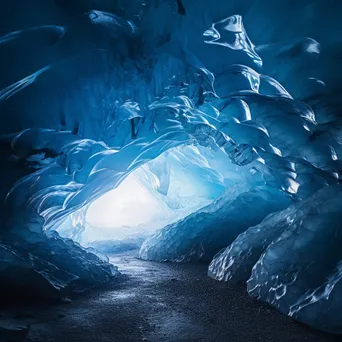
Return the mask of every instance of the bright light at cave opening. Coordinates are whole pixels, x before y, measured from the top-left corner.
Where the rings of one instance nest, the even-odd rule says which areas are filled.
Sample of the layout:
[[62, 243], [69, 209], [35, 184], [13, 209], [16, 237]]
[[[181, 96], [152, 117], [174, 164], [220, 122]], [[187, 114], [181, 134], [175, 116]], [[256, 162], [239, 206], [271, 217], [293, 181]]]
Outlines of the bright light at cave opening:
[[120, 229], [121, 235], [125, 232], [130, 233], [134, 227], [151, 225], [151, 231], [154, 227], [154, 222], [159, 219], [164, 215], [167, 214], [167, 210], [157, 198], [152, 196], [151, 192], [144, 187], [139, 180], [136, 174], [132, 173], [121, 183], [119, 187], [107, 193], [94, 202], [88, 209], [86, 220], [88, 224], [94, 227], [100, 227], [106, 230], [116, 230], [116, 235]]
[[153, 233], [158, 229], [185, 217], [210, 203], [220, 195], [224, 188], [223, 179], [232, 179], [240, 174], [232, 173], [229, 169], [226, 162], [221, 165], [217, 163], [217, 152], [204, 149], [200, 152], [198, 147], [184, 145], [168, 151], [134, 171], [115, 189], [105, 194], [92, 203], [88, 207], [85, 220], [85, 224], [77, 238], [82, 245], [89, 246], [93, 242], [107, 240], [113, 241], [140, 238], [144, 238]]

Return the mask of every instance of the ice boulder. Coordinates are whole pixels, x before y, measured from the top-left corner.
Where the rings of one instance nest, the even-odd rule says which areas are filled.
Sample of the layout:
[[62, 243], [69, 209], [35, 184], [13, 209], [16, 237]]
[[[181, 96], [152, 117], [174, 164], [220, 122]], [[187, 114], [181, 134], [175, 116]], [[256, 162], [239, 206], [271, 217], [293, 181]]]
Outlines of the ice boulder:
[[289, 205], [290, 201], [281, 191], [268, 187], [256, 187], [252, 189], [244, 188], [241, 184], [233, 187], [220, 198], [216, 201], [204, 208], [173, 224], [167, 226], [145, 241], [140, 250], [140, 257], [145, 260], [187, 262], [191, 261], [210, 260], [220, 249], [229, 244], [241, 233], [251, 226], [258, 223], [266, 216], [270, 213], [284, 208]]
[[342, 185], [324, 188], [309, 198], [293, 205], [282, 211], [269, 215], [262, 223], [250, 228], [238, 236], [232, 244], [215, 256], [209, 267], [209, 275], [218, 280], [238, 282], [247, 282], [248, 293], [276, 307], [282, 312], [316, 328], [334, 333], [342, 333], [341, 303], [342, 295], [342, 270], [341, 266], [342, 252], [340, 247], [342, 240], [341, 220], [342, 216]]

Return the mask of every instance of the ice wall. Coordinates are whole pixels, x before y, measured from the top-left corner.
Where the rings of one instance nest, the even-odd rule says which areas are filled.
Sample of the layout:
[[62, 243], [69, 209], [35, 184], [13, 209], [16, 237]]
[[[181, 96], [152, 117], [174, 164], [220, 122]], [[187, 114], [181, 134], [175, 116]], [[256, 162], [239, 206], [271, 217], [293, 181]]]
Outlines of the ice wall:
[[[246, 184], [240, 184], [231, 187], [216, 201], [204, 208], [175, 223], [169, 225], [159, 231], [144, 242], [140, 250], [140, 257], [146, 260], [186, 262], [192, 262], [201, 260], [208, 261], [222, 248], [234, 241], [238, 235], [249, 227], [260, 221], [268, 214], [288, 206], [290, 202], [283, 193], [278, 190], [268, 187], [255, 185], [252, 189]], [[257, 208], [255, 208], [255, 203], [257, 203]]]
[[[117, 272], [103, 260], [69, 240], [59, 237], [56, 231], [71, 216], [79, 223], [66, 231], [76, 242], [83, 233], [82, 223], [89, 205], [104, 194], [118, 187], [128, 176], [169, 151], [188, 146], [188, 152], [174, 155], [182, 166], [177, 172], [187, 169], [204, 188], [196, 188], [203, 198], [210, 198], [211, 204], [166, 227], [143, 243], [141, 258], [153, 260], [192, 261], [210, 258], [223, 247], [232, 245], [214, 259], [210, 269], [211, 274], [221, 280], [235, 279], [244, 282], [251, 271], [250, 293], [270, 302], [284, 312], [321, 329], [340, 332], [339, 326], [324, 326], [329, 321], [311, 319], [317, 311], [338, 307], [338, 285], [327, 301], [308, 306], [301, 303], [315, 297], [321, 284], [338, 284], [339, 256], [334, 254], [330, 266], [325, 266], [325, 258], [310, 267], [308, 281], [296, 253], [287, 260], [298, 267], [305, 280], [293, 284], [293, 290], [284, 289], [292, 271], [289, 266], [283, 275], [275, 262], [268, 266], [268, 257], [275, 255], [273, 242], [279, 236], [279, 251], [288, 250], [292, 241], [287, 235], [295, 221], [285, 221], [296, 211], [313, 206], [315, 221], [311, 226], [321, 230], [320, 220], [334, 220], [338, 202], [325, 206], [339, 188], [341, 168], [340, 67], [340, 21], [341, 5], [333, 1], [228, 1], [216, 1], [214, 7], [204, 0], [162, 1], [33, 1], [29, 4], [18, 0], [6, 5], [1, 12], [0, 51], [2, 58], [0, 88], [0, 123], [2, 162], [0, 196], [4, 203], [0, 208], [4, 223], [0, 235], [4, 260], [3, 274], [7, 276], [15, 263], [31, 271], [30, 285], [40, 282], [42, 288], [69, 288], [77, 279], [94, 284], [108, 280]], [[177, 205], [165, 162], [146, 170], [146, 183], [171, 206]], [[256, 252], [245, 258], [230, 258], [232, 252], [249, 250], [250, 245], [239, 244], [249, 238], [250, 230], [256, 234]], [[74, 255], [69, 264], [42, 251], [49, 250], [66, 255]], [[314, 204], [319, 196], [327, 196], [323, 211]], [[272, 298], [275, 277], [281, 277], [278, 293]], [[298, 222], [300, 227], [312, 217], [304, 212]], [[49, 263], [50, 271], [44, 274], [38, 262]], [[328, 245], [321, 243], [320, 254], [327, 254]], [[9, 278], [9, 283], [18, 283], [22, 277]], [[216, 151], [216, 158], [209, 158], [210, 151]], [[303, 245], [309, 244], [303, 231]], [[319, 283], [309, 283], [315, 276]]]
[[309, 198], [293, 205], [282, 211], [270, 215], [262, 222], [238, 236], [232, 244], [215, 256], [209, 267], [209, 275], [215, 279], [236, 282], [247, 282], [248, 293], [275, 306], [285, 313], [314, 327], [334, 333], [341, 333], [340, 319], [341, 275], [340, 229], [341, 211], [341, 185], [331, 187], [327, 187], [319, 191]]

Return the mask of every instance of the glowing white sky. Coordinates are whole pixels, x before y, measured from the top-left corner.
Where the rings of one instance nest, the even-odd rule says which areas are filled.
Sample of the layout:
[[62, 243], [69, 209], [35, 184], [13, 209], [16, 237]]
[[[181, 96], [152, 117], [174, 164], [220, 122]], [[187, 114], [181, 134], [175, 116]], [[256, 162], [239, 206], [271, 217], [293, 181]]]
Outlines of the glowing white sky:
[[147, 224], [151, 222], [161, 215], [166, 214], [165, 206], [162, 206], [160, 201], [158, 198], [154, 198], [148, 190], [137, 180], [136, 176], [132, 172], [118, 188], [107, 193], [92, 204], [89, 209], [87, 215], [87, 222], [93, 226], [98, 226], [111, 229], [126, 226], [135, 227], [141, 224]]

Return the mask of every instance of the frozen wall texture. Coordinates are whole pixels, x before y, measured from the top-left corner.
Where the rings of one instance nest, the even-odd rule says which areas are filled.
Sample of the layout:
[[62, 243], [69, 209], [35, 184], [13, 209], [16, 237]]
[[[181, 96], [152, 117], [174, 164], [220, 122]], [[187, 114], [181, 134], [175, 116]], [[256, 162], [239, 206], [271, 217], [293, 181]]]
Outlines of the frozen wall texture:
[[[194, 212], [160, 230], [143, 243], [139, 254], [142, 259], [165, 261], [189, 261], [212, 260], [208, 274], [218, 280], [246, 282], [250, 294], [277, 307], [281, 311], [316, 328], [336, 333], [342, 333], [340, 241], [342, 129], [341, 114], [341, 23], [342, 3], [331, 0], [274, 1], [266, 0], [217, 0], [209, 3], [205, 0], [107, 0], [80, 1], [16, 0], [4, 4], [0, 16], [0, 131], [1, 157], [0, 192], [2, 225], [0, 235], [0, 265], [1, 287], [15, 286], [51, 297], [63, 296], [76, 287], [84, 288], [109, 281], [120, 274], [98, 251], [79, 246], [89, 205], [104, 194], [118, 187], [133, 171], [140, 170], [142, 185], [172, 211]], [[179, 190], [185, 174], [189, 196]], [[56, 232], [63, 225], [63, 238]]]

